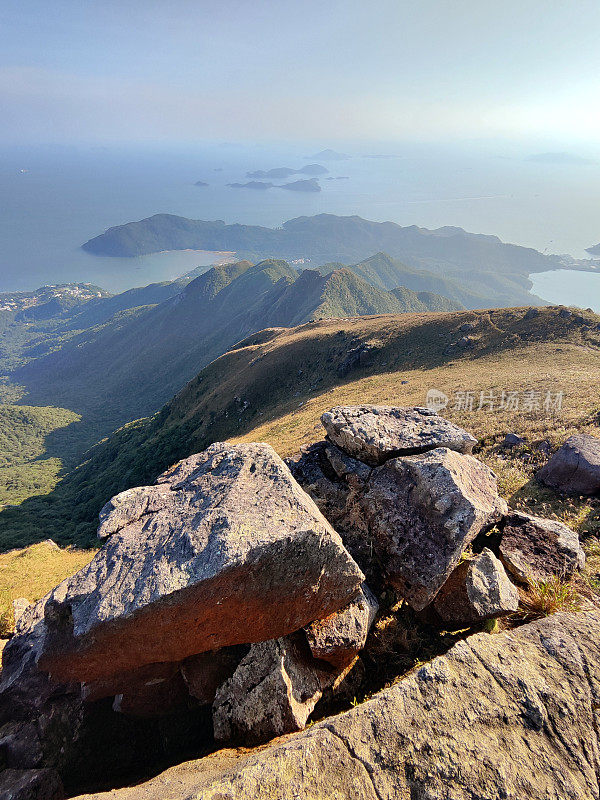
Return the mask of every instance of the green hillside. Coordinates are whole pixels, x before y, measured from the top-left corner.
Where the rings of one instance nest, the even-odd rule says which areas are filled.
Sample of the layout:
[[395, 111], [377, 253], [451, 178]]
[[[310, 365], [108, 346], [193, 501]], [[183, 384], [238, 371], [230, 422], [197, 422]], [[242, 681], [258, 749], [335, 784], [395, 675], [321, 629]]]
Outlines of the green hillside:
[[[460, 312], [449, 314], [404, 314], [314, 322], [290, 329], [269, 329], [253, 335], [200, 371], [157, 415], [131, 423], [91, 450], [84, 463], [65, 477], [52, 493], [0, 512], [1, 547], [6, 549], [50, 537], [62, 544], [92, 545], [98, 512], [110, 496], [128, 487], [149, 482], [174, 461], [205, 448], [211, 441], [241, 437], [271, 442], [283, 456], [292, 453], [302, 444], [322, 436], [317, 419], [323, 410], [339, 403], [373, 402], [402, 405], [423, 405], [428, 388], [439, 388], [451, 397], [461, 391], [509, 391], [565, 392], [561, 414], [544, 413], [543, 409], [522, 412], [448, 409], [448, 415], [481, 438], [481, 455], [499, 471], [505, 495], [532, 503], [552, 501], [538, 495], [530, 478], [538, 458], [533, 444], [547, 438], [554, 446], [576, 430], [597, 431], [600, 390], [596, 378], [600, 364], [600, 318], [590, 312], [563, 315], [554, 307], [542, 309], [536, 317], [526, 316], [527, 309], [506, 309], [487, 312]], [[504, 466], [498, 444], [509, 430], [528, 436], [530, 458]], [[594, 525], [594, 508], [583, 502], [566, 506], [577, 525]], [[464, 323], [473, 324], [469, 347], [458, 346]], [[365, 358], [353, 359], [354, 352], [367, 352]]]
[[54, 488], [64, 462], [73, 464], [77, 450], [77, 434], [73, 429], [80, 418], [72, 412], [61, 408], [39, 408], [27, 406], [0, 405], [0, 508], [9, 503], [18, 503], [31, 496], [48, 493]]
[[[348, 269], [336, 270], [324, 276], [313, 270], [298, 271], [284, 261], [269, 259], [254, 265], [245, 261], [214, 267], [183, 286], [155, 285], [85, 307], [70, 324], [74, 325], [83, 317], [91, 319], [105, 313], [108, 303], [114, 309], [125, 308], [99, 324], [64, 338], [49, 352], [13, 371], [10, 380], [24, 387], [28, 403], [39, 405], [61, 405], [72, 409], [84, 417], [80, 429], [83, 444], [88, 446], [130, 420], [153, 413], [206, 365], [242, 338], [265, 327], [297, 325], [318, 318], [362, 316], [383, 313], [398, 313], [429, 308], [413, 293], [396, 294], [371, 285]], [[162, 303], [130, 308], [132, 302], [158, 298], [162, 292], [168, 295]]]

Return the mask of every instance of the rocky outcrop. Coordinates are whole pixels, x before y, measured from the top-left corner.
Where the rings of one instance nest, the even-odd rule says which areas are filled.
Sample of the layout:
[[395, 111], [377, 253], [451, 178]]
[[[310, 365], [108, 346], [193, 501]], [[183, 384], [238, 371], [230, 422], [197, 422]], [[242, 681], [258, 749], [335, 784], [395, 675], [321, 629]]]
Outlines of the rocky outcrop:
[[105, 545], [88, 565], [56, 588], [46, 600], [44, 612], [47, 635], [38, 665], [60, 681], [96, 681], [155, 662], [175, 661], [222, 647], [280, 637], [341, 608], [358, 593], [363, 576], [335, 532], [269, 445], [258, 444], [232, 445], [219, 443], [185, 460], [162, 475], [154, 486], [137, 488], [114, 498], [102, 512], [99, 535], [108, 538]]
[[501, 563], [488, 548], [472, 559], [462, 561], [454, 570], [436, 597], [433, 604], [435, 611], [446, 624], [467, 626], [489, 619], [506, 615], [518, 610], [519, 595], [515, 586], [510, 582]]
[[514, 511], [506, 520], [499, 549], [501, 560], [512, 575], [523, 583], [551, 579], [554, 575], [566, 580], [585, 565], [585, 555], [576, 533], [566, 525], [557, 521], [533, 516]]
[[372, 466], [376, 466], [395, 456], [412, 454], [444, 446], [462, 453], [471, 453], [477, 441], [473, 436], [427, 408], [399, 408], [379, 406], [353, 406], [349, 407], [337, 407], [323, 414], [321, 419], [329, 438], [349, 455]]
[[336, 667], [343, 668], [350, 664], [357, 655], [365, 646], [367, 637], [378, 610], [378, 604], [377, 600], [367, 585], [363, 584], [359, 595], [341, 610], [323, 619], [316, 620], [304, 629], [312, 655], [316, 658], [324, 660]]
[[[335, 408], [326, 419], [330, 438], [307, 448], [286, 467], [268, 445], [220, 443], [175, 465], [150, 486], [129, 490], [113, 498], [101, 512], [99, 534], [105, 543], [91, 563], [21, 615], [15, 636], [6, 647], [0, 679], [0, 763], [16, 791], [36, 786], [37, 775], [61, 776], [68, 792], [106, 774], [106, 766], [128, 775], [186, 747], [211, 749], [215, 741], [254, 745], [304, 728], [319, 702], [318, 716], [335, 711], [382, 685], [390, 686], [362, 705], [313, 725], [306, 733], [244, 756], [224, 753], [203, 760], [169, 786], [160, 779], [140, 790], [148, 796], [215, 798], [395, 798], [444, 799], [597, 797], [599, 762], [595, 723], [599, 700], [600, 613], [558, 616], [508, 634], [473, 636], [394, 683], [422, 652], [441, 652], [459, 633], [435, 635], [435, 623], [452, 632], [516, 610], [519, 596], [493, 551], [479, 549], [484, 539], [520, 579], [546, 571], [566, 578], [584, 562], [576, 534], [558, 523], [511, 513], [498, 495], [494, 472], [468, 453], [472, 437], [426, 409]], [[385, 615], [370, 642], [369, 635], [380, 599]]]
[[599, 798], [600, 753], [598, 740], [600, 696], [600, 613], [558, 614], [507, 634], [476, 634], [365, 703], [341, 715], [316, 724], [307, 731], [247, 755], [229, 751], [176, 767], [144, 784], [111, 793], [85, 796], [89, 800], [144, 800], [149, 797], [204, 800], [220, 798], [282, 800], [298, 797], [326, 800], [377, 800], [408, 797], [423, 800], [468, 800], [494, 798], [541, 800], [591, 800]]
[[496, 477], [489, 468], [470, 455], [463, 455], [447, 448], [439, 448], [420, 455], [393, 459], [374, 471], [360, 500], [389, 580], [416, 610], [422, 609], [431, 602], [458, 562], [463, 551], [481, 531], [497, 522], [507, 510], [506, 503], [498, 497]]
[[600, 441], [597, 437], [585, 434], [579, 434], [570, 437], [541, 470], [537, 473], [537, 477], [542, 483], [563, 493], [581, 495], [593, 495], [600, 494]]
[[214, 737], [221, 741], [238, 741], [248, 744], [255, 744], [283, 734], [302, 729], [327, 685], [333, 682], [333, 671], [316, 661], [311, 654], [301, 633], [252, 645], [248, 654], [241, 662], [231, 678], [218, 689], [213, 706]]
[[64, 796], [64, 789], [58, 773], [51, 769], [28, 770], [8, 769], [0, 774], [0, 800], [61, 800]]

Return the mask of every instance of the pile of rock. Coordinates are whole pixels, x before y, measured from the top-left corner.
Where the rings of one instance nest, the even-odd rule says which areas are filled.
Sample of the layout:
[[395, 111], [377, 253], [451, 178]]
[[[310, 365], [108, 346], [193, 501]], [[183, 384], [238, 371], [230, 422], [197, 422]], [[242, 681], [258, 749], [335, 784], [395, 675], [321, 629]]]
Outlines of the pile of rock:
[[[0, 757], [15, 786], [45, 784], [54, 792], [62, 777], [77, 783], [99, 753], [114, 759], [114, 740], [148, 752], [163, 718], [188, 721], [211, 708], [210, 740], [254, 744], [304, 727], [324, 692], [342, 684], [365, 645], [378, 608], [377, 594], [389, 585], [417, 611], [426, 611], [443, 626], [466, 626], [516, 611], [519, 596], [504, 567], [519, 581], [553, 572], [566, 576], [582, 566], [583, 556], [576, 534], [560, 524], [509, 512], [490, 469], [471, 455], [476, 439], [430, 410], [364, 406], [334, 409], [322, 416], [328, 438], [308, 448], [286, 465], [267, 444], [216, 444], [168, 469], [152, 486], [134, 488], [114, 497], [101, 512], [99, 535], [106, 543], [89, 564], [21, 614], [15, 636], [5, 648], [0, 686]], [[504, 526], [499, 549], [465, 554], [475, 539], [496, 525]]]

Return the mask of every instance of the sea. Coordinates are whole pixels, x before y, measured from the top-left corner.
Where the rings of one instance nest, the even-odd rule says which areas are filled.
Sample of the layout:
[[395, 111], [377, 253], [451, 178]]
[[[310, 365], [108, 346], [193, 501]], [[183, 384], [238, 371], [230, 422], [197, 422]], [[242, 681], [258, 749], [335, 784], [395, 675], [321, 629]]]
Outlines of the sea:
[[[221, 257], [201, 251], [165, 252], [132, 259], [98, 257], [85, 253], [80, 246], [109, 227], [163, 212], [199, 219], [276, 226], [291, 218], [324, 212], [433, 228], [451, 224], [472, 232], [498, 235], [503, 241], [533, 247], [545, 253], [568, 254], [576, 258], [589, 258], [584, 249], [600, 242], [600, 160], [565, 157], [534, 159], [535, 145], [517, 147], [498, 144], [441, 145], [425, 144], [345, 144], [343, 160], [314, 159], [315, 154], [332, 143], [255, 145], [220, 142], [165, 146], [29, 146], [0, 148], [0, 291], [30, 290], [42, 285], [85, 281], [115, 292], [157, 281], [173, 279], [197, 267], [214, 263]], [[550, 302], [591, 306], [600, 312], [600, 274], [559, 270], [534, 276], [534, 292]], [[284, 166], [297, 169], [309, 163], [321, 163], [330, 173], [319, 178], [321, 193], [293, 192], [276, 187], [263, 191], [233, 188], [226, 184], [250, 180], [246, 172]], [[280, 184], [307, 176], [299, 175], [272, 183]], [[194, 185], [203, 180], [208, 186]]]

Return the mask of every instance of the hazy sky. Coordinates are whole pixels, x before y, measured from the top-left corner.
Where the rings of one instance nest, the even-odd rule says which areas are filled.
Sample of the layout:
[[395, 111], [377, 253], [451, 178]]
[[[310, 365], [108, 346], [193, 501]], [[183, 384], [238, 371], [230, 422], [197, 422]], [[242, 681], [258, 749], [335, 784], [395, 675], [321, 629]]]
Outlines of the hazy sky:
[[402, 140], [545, 136], [550, 140], [600, 145], [600, 0], [234, 0], [0, 0], [0, 142], [145, 141], [320, 139], [325, 143], [353, 139]]

